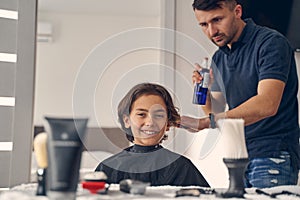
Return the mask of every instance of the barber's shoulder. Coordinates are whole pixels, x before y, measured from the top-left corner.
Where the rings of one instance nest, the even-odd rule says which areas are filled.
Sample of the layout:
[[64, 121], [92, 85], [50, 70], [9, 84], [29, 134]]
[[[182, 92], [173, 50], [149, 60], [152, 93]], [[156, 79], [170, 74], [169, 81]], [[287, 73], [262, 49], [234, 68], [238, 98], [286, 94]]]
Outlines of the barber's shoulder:
[[281, 50], [285, 48], [288, 49], [292, 48], [291, 47], [289, 42], [287, 38], [279, 32], [273, 29], [266, 27], [260, 27], [262, 28], [258, 29], [256, 41], [257, 45], [268, 48], [277, 49], [279, 50], [281, 47]]
[[257, 35], [258, 39], [261, 39], [262, 41], [269, 40], [280, 40], [284, 42], [288, 41], [286, 37], [278, 31], [274, 29], [273, 29], [265, 26], [261, 26], [256, 30], [258, 31]]

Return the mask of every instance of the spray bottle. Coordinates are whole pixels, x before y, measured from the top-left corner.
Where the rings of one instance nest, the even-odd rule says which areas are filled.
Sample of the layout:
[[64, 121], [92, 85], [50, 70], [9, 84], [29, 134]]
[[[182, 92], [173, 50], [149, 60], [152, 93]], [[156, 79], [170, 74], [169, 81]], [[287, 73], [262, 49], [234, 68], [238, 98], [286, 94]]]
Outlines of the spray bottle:
[[206, 103], [207, 94], [208, 90], [208, 86], [210, 81], [210, 68], [208, 62], [208, 57], [205, 57], [201, 65], [202, 69], [199, 70], [197, 69], [201, 76], [202, 76], [202, 80], [201, 83], [195, 83], [194, 89], [193, 102], [195, 104], [201, 105], [205, 105]]

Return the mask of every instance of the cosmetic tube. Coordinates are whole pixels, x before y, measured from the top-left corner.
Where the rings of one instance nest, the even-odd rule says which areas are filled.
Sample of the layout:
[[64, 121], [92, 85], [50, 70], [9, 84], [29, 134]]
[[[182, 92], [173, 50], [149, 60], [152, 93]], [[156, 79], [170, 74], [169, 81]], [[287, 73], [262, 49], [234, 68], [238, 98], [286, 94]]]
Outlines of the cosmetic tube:
[[50, 199], [54, 200], [59, 199], [68, 200], [72, 200], [76, 199], [76, 192], [79, 180], [79, 172], [84, 139], [88, 120], [87, 118], [63, 118], [45, 117], [47, 123], [45, 127], [48, 134], [47, 146], [48, 154], [47, 182], [47, 195]]

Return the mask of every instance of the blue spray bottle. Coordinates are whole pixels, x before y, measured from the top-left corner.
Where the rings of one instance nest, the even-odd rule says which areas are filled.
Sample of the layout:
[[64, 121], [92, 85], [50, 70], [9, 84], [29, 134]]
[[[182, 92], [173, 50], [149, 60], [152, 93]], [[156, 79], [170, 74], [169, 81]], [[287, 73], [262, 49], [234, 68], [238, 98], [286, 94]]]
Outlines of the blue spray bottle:
[[205, 57], [201, 65], [202, 69], [199, 72], [203, 79], [202, 79], [201, 83], [195, 83], [194, 90], [193, 99], [193, 103], [196, 104], [201, 105], [205, 105], [206, 103], [207, 94], [208, 90], [208, 86], [210, 81], [210, 68], [208, 63], [208, 59], [209, 58]]

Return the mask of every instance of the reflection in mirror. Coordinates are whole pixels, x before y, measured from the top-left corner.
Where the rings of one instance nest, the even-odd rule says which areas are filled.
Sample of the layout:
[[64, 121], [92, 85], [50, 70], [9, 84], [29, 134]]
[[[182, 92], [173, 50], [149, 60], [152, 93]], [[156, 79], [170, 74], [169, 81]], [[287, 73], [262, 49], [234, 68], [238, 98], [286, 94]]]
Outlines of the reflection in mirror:
[[[127, 31], [149, 27], [161, 27], [161, 0], [109, 0], [38, 0], [38, 18], [36, 64], [36, 77], [34, 111], [34, 119], [35, 135], [44, 131], [44, 115], [67, 117], [76, 115], [73, 106], [74, 94], [77, 78], [86, 61], [93, 62], [97, 69], [105, 66], [97, 65], [102, 60], [101, 54], [94, 59], [89, 58], [93, 51], [102, 44], [111, 40], [113, 44], [115, 37]], [[119, 125], [115, 117], [117, 110], [111, 101], [118, 102], [123, 94], [113, 94], [119, 82], [133, 76], [135, 81], [122, 85], [127, 90], [132, 87], [135, 83], [143, 81], [159, 81], [159, 70], [160, 54], [159, 50], [141, 49], [127, 49], [123, 55], [113, 55], [110, 61], [105, 67], [105, 72], [99, 75], [95, 82], [91, 83], [88, 76], [83, 87], [92, 87], [94, 113], [85, 113], [90, 117], [87, 137], [85, 143], [85, 148], [93, 153], [89, 154], [97, 163], [103, 159], [100, 155], [105, 155], [115, 153], [129, 145], [123, 132], [119, 129]], [[116, 45], [105, 47], [116, 52], [123, 47]], [[32, 168], [35, 175], [36, 162], [33, 154]], [[140, 68], [145, 68], [145, 64], [151, 66], [151, 70], [144, 71]], [[86, 99], [84, 94], [82, 94], [79, 101], [83, 103]], [[84, 170], [89, 171], [94, 170], [95, 166]], [[154, 35], [156, 41], [160, 40], [158, 35]], [[86, 163], [82, 163], [83, 166], [91, 166]], [[112, 99], [115, 95], [118, 99]], [[100, 151], [108, 153], [101, 154]], [[86, 158], [82, 160], [92, 160]]]

